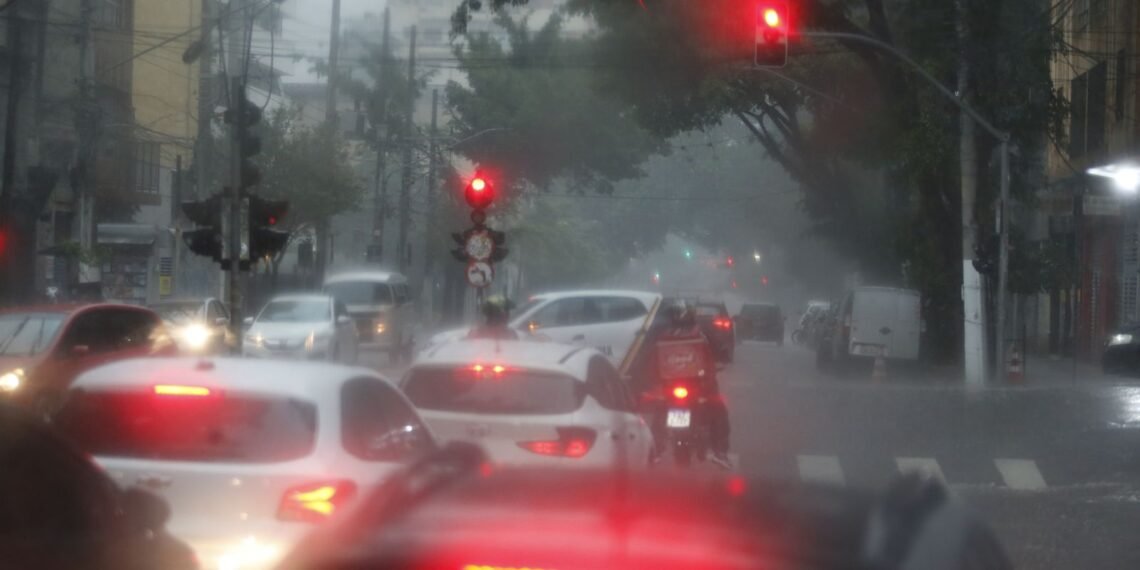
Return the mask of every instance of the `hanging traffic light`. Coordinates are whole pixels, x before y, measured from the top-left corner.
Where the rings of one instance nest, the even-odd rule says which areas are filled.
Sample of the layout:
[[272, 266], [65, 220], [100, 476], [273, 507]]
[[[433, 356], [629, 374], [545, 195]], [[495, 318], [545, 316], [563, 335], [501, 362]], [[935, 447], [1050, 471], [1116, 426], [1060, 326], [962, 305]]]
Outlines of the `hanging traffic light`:
[[273, 200], [262, 198], [256, 195], [249, 195], [249, 221], [250, 233], [249, 254], [251, 261], [267, 257], [275, 257], [287, 244], [290, 236], [289, 232], [273, 229], [287, 214], [289, 207], [288, 201], [282, 200]]
[[478, 174], [467, 183], [464, 195], [469, 206], [478, 211], [484, 210], [491, 205], [495, 198], [495, 191], [494, 186], [491, 181]]
[[221, 262], [223, 255], [221, 228], [222, 230], [221, 218], [222, 212], [221, 195], [217, 193], [206, 199], [182, 202], [181, 208], [187, 219], [196, 225], [198, 229], [182, 232], [183, 241], [193, 253]]
[[693, 256], [693, 252], [689, 249], [685, 249], [684, 252], [684, 256], [687, 260], [691, 260]]
[[735, 259], [731, 256], [727, 256], [726, 261], [726, 265], [729, 269], [730, 268], [734, 267]]
[[240, 160], [240, 172], [241, 187], [245, 189], [260, 183], [262, 176], [260, 169], [252, 162], [251, 158], [261, 153], [262, 146], [260, 137], [252, 129], [261, 122], [262, 112], [260, 108], [244, 97], [236, 109], [227, 109], [223, 115], [225, 123], [235, 125], [236, 129], [236, 138]]
[[767, 286], [769, 283], [769, 278], [766, 276], [762, 276], [760, 280], [762, 286]]
[[788, 34], [789, 30], [788, 5], [785, 0], [761, 0], [757, 5], [755, 28], [755, 42], [754, 61], [755, 65], [763, 67], [782, 67], [786, 65], [788, 54]]

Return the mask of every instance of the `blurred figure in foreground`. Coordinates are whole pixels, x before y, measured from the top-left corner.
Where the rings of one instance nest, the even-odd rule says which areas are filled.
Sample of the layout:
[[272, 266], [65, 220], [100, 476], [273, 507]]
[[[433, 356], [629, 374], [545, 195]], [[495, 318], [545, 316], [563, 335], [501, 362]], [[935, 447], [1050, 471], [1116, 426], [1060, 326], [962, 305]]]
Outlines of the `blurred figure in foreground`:
[[485, 323], [472, 329], [468, 338], [482, 339], [519, 340], [518, 332], [508, 326], [510, 318], [510, 311], [513, 307], [513, 303], [504, 296], [500, 295], [490, 296], [483, 304], [482, 309]]

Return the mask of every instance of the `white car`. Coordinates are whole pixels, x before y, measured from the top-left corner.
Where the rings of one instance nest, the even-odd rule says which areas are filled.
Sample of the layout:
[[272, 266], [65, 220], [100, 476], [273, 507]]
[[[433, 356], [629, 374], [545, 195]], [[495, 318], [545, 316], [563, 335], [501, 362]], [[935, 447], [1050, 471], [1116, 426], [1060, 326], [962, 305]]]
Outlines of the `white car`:
[[267, 358], [297, 358], [355, 363], [358, 353], [358, 339], [356, 327], [343, 304], [330, 296], [321, 294], [280, 295], [267, 303], [255, 318], [245, 320], [250, 327], [245, 333], [242, 351], [244, 356]]
[[180, 358], [163, 360], [125, 360], [91, 370], [78, 378], [53, 423], [124, 487], [140, 486], [164, 497], [173, 512], [167, 529], [192, 547], [204, 569], [270, 567], [300, 537], [413, 458], [437, 448], [432, 435], [400, 390], [372, 370], [325, 364], [241, 359]]
[[406, 373], [400, 386], [441, 441], [468, 441], [482, 446], [495, 463], [510, 465], [558, 465], [570, 467], [644, 466], [649, 463], [653, 437], [647, 424], [637, 413], [635, 400], [611, 362], [600, 352], [587, 347], [524, 341], [464, 340], [445, 344], [419, 356]]
[[[649, 317], [657, 310], [663, 298], [659, 293], [622, 290], [581, 290], [574, 291], [542, 293], [530, 297], [526, 303], [512, 311], [510, 327], [524, 333], [562, 343], [593, 347], [605, 354], [616, 365], [620, 365]], [[424, 350], [425, 354], [439, 344], [464, 338], [470, 329], [458, 329], [439, 333], [432, 337]]]

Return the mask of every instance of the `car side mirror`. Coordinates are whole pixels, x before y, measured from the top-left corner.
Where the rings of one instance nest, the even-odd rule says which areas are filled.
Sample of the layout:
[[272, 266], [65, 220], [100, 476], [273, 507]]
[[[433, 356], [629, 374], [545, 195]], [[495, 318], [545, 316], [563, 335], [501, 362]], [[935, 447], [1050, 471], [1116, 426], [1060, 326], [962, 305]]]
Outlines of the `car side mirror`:
[[139, 488], [130, 488], [123, 492], [122, 500], [124, 513], [131, 528], [136, 531], [143, 531], [148, 530], [153, 531], [162, 529], [167, 523], [171, 515], [171, 510], [167, 502], [159, 496]]

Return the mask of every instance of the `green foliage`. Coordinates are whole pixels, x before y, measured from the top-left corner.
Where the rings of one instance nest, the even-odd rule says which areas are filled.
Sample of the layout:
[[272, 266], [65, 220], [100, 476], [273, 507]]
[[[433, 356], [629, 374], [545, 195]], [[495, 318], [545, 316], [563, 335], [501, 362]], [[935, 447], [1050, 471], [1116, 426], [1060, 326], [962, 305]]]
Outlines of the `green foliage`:
[[300, 109], [279, 109], [264, 120], [262, 129], [263, 151], [256, 159], [264, 175], [262, 182], [257, 188], [258, 193], [267, 198], [289, 200], [290, 206], [289, 213], [278, 227], [287, 231], [324, 224], [333, 215], [352, 209], [358, 205], [363, 191], [350, 164], [351, 148], [329, 126], [310, 127], [300, 123]]

